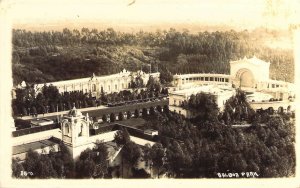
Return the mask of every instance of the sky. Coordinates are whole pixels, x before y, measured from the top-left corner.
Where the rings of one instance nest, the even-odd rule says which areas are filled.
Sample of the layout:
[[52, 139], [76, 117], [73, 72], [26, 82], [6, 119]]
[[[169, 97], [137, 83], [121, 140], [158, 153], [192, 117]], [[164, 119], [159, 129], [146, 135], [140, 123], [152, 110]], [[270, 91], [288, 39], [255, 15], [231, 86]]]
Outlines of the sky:
[[33, 27], [57, 25], [61, 24], [82, 26], [86, 23], [97, 23], [111, 26], [126, 27], [157, 27], [170, 24], [211, 25], [223, 25], [236, 28], [251, 29], [259, 26], [274, 28], [288, 28], [289, 24], [295, 22], [298, 13], [295, 7], [300, 7], [300, 0], [83, 0], [14, 0], [8, 0], [2, 3], [7, 11], [15, 27], [24, 26], [28, 26]]

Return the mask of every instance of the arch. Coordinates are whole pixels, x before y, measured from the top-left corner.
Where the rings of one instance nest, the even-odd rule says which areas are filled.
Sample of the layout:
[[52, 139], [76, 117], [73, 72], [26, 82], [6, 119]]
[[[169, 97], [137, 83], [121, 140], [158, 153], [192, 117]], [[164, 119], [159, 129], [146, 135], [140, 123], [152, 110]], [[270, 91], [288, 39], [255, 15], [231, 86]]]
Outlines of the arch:
[[250, 70], [246, 68], [242, 68], [238, 70], [235, 76], [236, 80], [237, 80], [240, 87], [254, 87], [255, 83], [254, 76], [251, 70]]
[[69, 126], [70, 125], [66, 124], [64, 126], [64, 135], [69, 135], [70, 131]]
[[96, 84], [92, 84], [92, 92], [96, 92]]

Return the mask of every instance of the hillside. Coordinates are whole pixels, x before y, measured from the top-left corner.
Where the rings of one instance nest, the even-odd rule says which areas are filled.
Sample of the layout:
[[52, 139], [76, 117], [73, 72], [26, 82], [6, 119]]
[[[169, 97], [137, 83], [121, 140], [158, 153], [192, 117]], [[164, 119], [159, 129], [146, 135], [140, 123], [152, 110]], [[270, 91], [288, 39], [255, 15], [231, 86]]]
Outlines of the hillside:
[[[82, 31], [65, 29], [61, 32], [56, 31], [46, 32], [34, 32], [23, 30], [13, 30], [13, 78], [15, 86], [24, 80], [30, 83], [39, 83], [85, 77], [91, 76], [94, 72], [97, 75], [104, 75], [116, 73], [124, 68], [131, 71], [142, 70], [149, 72], [150, 67], [148, 66], [151, 62], [152, 71], [159, 71], [165, 75], [180, 73], [198, 73], [202, 72], [229, 73], [229, 61], [245, 57], [250, 57], [255, 56], [271, 63], [271, 78], [284, 80], [293, 82], [294, 78], [294, 67], [292, 49], [287, 49], [271, 48], [265, 44], [265, 36], [258, 31], [249, 32], [245, 31], [238, 32], [234, 31], [199, 32], [198, 34], [191, 34], [187, 30], [180, 32], [173, 29], [166, 31], [129, 33], [117, 32], [111, 28], [101, 31], [94, 29], [82, 28]], [[167, 76], [163, 81], [171, 81]]]

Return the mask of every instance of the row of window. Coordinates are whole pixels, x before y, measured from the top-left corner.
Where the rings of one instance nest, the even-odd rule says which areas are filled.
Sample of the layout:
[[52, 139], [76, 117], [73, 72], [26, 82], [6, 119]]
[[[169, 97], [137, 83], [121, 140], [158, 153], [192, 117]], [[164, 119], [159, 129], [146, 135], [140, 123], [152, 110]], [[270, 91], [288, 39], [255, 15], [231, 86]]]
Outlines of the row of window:
[[[64, 91], [69, 91], [67, 90], [71, 91], [75, 91], [75, 90], [79, 91], [81, 89], [72, 89], [75, 87], [65, 86], [63, 87], [64, 89]], [[95, 92], [97, 91], [97, 89], [96, 84], [93, 84], [92, 86], [92, 90], [90, 91]], [[121, 88], [122, 90], [126, 88], [127, 84], [122, 83], [121, 86]], [[115, 84], [114, 86], [114, 90], [117, 91], [118, 89], [118, 84]], [[112, 91], [111, 90], [111, 86], [109, 84], [108, 86], [108, 92]], [[103, 85], [101, 85], [101, 90], [99, 91], [105, 91], [103, 87]], [[88, 89], [85, 89], [85, 93], [89, 92], [88, 91]], [[57, 87], [60, 89], [62, 87]], [[83, 92], [83, 89], [82, 90]]]
[[272, 88], [276, 88], [283, 87], [283, 85], [273, 84], [272, 83]]
[[[176, 106], [177, 106], [177, 100], [175, 98], [174, 100], [173, 103], [174, 101], [173, 105]], [[179, 104], [180, 107], [182, 103], [182, 101], [180, 100], [178, 100]]]
[[227, 78], [211, 77], [195, 77], [191, 78], [188, 78], [182, 79], [183, 84], [185, 81], [209, 81], [224, 82], [229, 82], [229, 79]]

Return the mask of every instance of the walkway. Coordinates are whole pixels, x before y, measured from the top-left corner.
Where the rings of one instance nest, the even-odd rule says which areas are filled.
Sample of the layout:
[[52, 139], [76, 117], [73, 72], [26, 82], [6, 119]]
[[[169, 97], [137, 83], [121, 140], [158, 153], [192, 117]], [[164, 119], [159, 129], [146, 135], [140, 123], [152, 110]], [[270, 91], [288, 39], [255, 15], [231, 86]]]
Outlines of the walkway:
[[[134, 112], [135, 109], [139, 109], [140, 110], [144, 108], [146, 108], [155, 107], [159, 105], [162, 107], [169, 104], [169, 101], [167, 100], [159, 100], [161, 101], [156, 101], [131, 104], [120, 106], [112, 107], [100, 106], [96, 107], [84, 108], [79, 109], [80, 111], [84, 113], [88, 113], [90, 117], [102, 117], [103, 114], [107, 114], [106, 115], [113, 113], [125, 112], [130, 111]], [[52, 113], [40, 114], [36, 117], [31, 116], [17, 117], [25, 120], [29, 120], [39, 118], [45, 118], [54, 119], [58, 117], [56, 116], [59, 116], [67, 114], [69, 111], [70, 110], [66, 111], [56, 112]]]
[[[41, 118], [52, 117], [52, 118], [56, 116], [59, 116], [67, 114], [70, 111], [68, 110], [66, 111], [62, 111], [50, 113], [46, 113], [43, 115], [44, 114], [39, 114], [36, 116], [26, 116], [20, 117], [20, 116], [16, 118], [20, 118], [24, 120], [29, 120], [37, 118]], [[101, 105], [97, 107], [95, 107], [81, 108], [80, 111], [83, 112], [88, 112], [101, 109], [105, 109], [108, 108], [108, 107]]]

